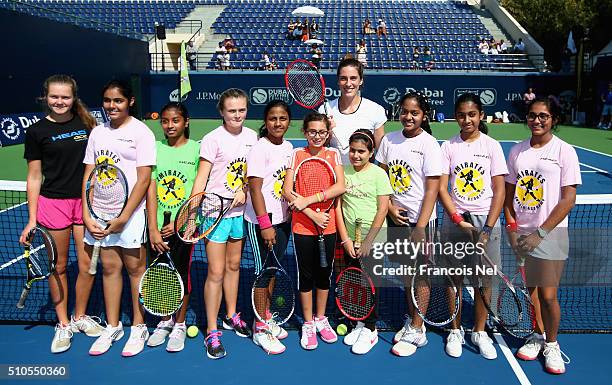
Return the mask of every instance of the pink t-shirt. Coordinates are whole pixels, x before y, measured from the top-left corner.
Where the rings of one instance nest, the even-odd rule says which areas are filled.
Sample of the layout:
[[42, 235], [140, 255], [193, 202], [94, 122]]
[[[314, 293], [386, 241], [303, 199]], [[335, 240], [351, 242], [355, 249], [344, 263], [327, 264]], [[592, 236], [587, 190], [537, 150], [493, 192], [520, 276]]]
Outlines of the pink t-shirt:
[[[392, 198], [393, 204], [405, 208], [411, 223], [416, 223], [418, 219], [425, 192], [425, 182], [427, 177], [442, 175], [441, 151], [440, 146], [435, 138], [424, 131], [416, 137], [406, 138], [401, 130], [387, 134], [384, 138], [376, 155], [376, 161], [387, 165], [389, 178], [394, 192]], [[434, 206], [430, 220], [436, 219], [436, 210]]]
[[[156, 147], [154, 134], [144, 123], [133, 117], [121, 128], [112, 128], [109, 122], [96, 126], [92, 131], [89, 138], [83, 163], [88, 164], [96, 164], [108, 160], [109, 164], [115, 165], [122, 170], [128, 180], [129, 193], [131, 193], [137, 179], [136, 167], [147, 166], [154, 166], [156, 162]], [[144, 198], [135, 211], [143, 210]]]
[[462, 140], [460, 134], [443, 143], [441, 147], [443, 174], [447, 174], [451, 185], [450, 194], [453, 202], [457, 209], [461, 213], [468, 211], [474, 214], [487, 215], [489, 211], [493, 195], [492, 184], [492, 176], [504, 175], [508, 173], [502, 148], [498, 142], [485, 134], [481, 133], [477, 140], [469, 143]]
[[[263, 179], [262, 191], [267, 212], [272, 214], [272, 224], [278, 224], [288, 221], [289, 217], [288, 205], [286, 201], [282, 196], [282, 190], [288, 162], [292, 154], [293, 148], [292, 144], [288, 141], [284, 140], [280, 145], [273, 144], [266, 138], [261, 138], [252, 148], [247, 157], [247, 162], [248, 168], [247, 177], [258, 177]], [[252, 202], [249, 194], [246, 205], [245, 214], [245, 219], [251, 223], [257, 224], [258, 223]]]
[[[243, 127], [241, 133], [234, 135], [227, 131], [224, 126], [220, 126], [202, 138], [200, 150], [200, 157], [212, 163], [212, 167], [210, 172], [205, 191], [211, 193], [215, 193], [223, 197], [232, 198], [239, 189], [242, 189], [246, 181], [246, 167], [247, 169], [246, 157], [251, 148], [257, 143], [257, 136], [255, 132], [247, 127]], [[231, 217], [243, 215], [246, 206], [242, 205], [228, 211], [226, 217]]]
[[[539, 148], [532, 148], [528, 139], [513, 146], [508, 157], [508, 167], [509, 173], [506, 177], [506, 182], [516, 185], [515, 194], [513, 201], [513, 206], [516, 213], [516, 219], [519, 227], [532, 229], [542, 225], [561, 198], [561, 187], [581, 184], [581, 177], [578, 158], [574, 148], [554, 135], [552, 140], [543, 147]], [[568, 227], [567, 216], [557, 227]]]

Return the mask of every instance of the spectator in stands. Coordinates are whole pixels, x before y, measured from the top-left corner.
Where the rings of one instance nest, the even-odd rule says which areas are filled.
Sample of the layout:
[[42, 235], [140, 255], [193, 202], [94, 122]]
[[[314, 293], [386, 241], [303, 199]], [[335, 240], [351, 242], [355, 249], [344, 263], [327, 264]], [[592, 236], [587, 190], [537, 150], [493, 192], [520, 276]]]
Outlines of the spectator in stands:
[[238, 49], [236, 46], [235, 42], [230, 38], [228, 38], [224, 40], [224, 45], [228, 53], [234, 53], [238, 51]]
[[525, 52], [525, 45], [522, 39], [523, 38], [519, 38], [517, 43], [514, 47], [514, 53], [521, 54]]
[[302, 26], [298, 21], [293, 31], [293, 40], [300, 40], [302, 35]]
[[271, 62], [270, 67], [270, 71], [272, 71], [278, 69], [278, 64], [274, 56], [272, 55], [270, 55], [270, 60]]
[[190, 70], [196, 70], [197, 68], [197, 62], [196, 64], [197, 58], [197, 52], [194, 47], [193, 42], [194, 41], [190, 41], [187, 43], [186, 50], [186, 54], [188, 62], [189, 62]]
[[291, 19], [287, 27], [287, 39], [292, 40], [295, 38], [294, 33], [294, 32], [297, 27], [299, 23], [298, 21], [293, 22]]
[[386, 24], [382, 19], [378, 19], [377, 32], [377, 36], [387, 36], [387, 28]]
[[310, 27], [310, 33], [312, 38], [316, 37], [316, 35], [319, 31], [319, 26], [317, 22], [313, 19], [311, 22]]
[[305, 42], [310, 39], [309, 28], [307, 20], [303, 20], [305, 21], [302, 24], [302, 28], [301, 32], [302, 32], [301, 38], [302, 42]]
[[260, 61], [260, 70], [267, 70], [267, 71], [271, 70], [271, 64], [272, 64], [270, 56], [268, 52], [266, 51], [264, 51], [262, 55], [262, 57]]
[[500, 54], [504, 54], [508, 53], [509, 45], [509, 44], [502, 39], [500, 42], [499, 51]]
[[223, 65], [224, 57], [227, 52], [226, 48], [223, 44], [223, 42], [219, 42], [218, 45], [217, 49], [215, 50], [216, 60], [216, 65], [219, 70], [224, 70]]
[[230, 57], [230, 52], [226, 52], [223, 56], [223, 60], [222, 67], [223, 70], [230, 70], [231, 66]]
[[489, 54], [494, 55], [495, 55], [499, 54], [498, 43], [496, 43], [492, 38], [492, 41], [489, 45]]
[[[598, 128], [607, 130], [612, 128], [612, 81], [608, 85], [608, 90], [601, 95], [601, 100], [603, 104], [602, 111], [599, 124], [598, 123]], [[604, 122], [606, 115], [608, 118], [608, 123], [607, 126]]]
[[532, 87], [529, 87], [523, 96], [523, 101], [525, 105], [526, 106], [537, 97], [536, 96]]
[[318, 68], [320, 68], [320, 64], [322, 59], [322, 51], [318, 44], [312, 44], [310, 52], [311, 56], [311, 62]]
[[413, 48], [412, 61], [412, 69], [416, 70], [420, 68], [420, 64], [421, 51], [419, 46], [417, 46]]
[[422, 56], [422, 68], [427, 71], [430, 72], [433, 67], [433, 59], [430, 48], [429, 47], [425, 47], [424, 52]]
[[372, 34], [374, 33], [374, 29], [372, 27], [371, 21], [367, 18], [366, 18], [363, 25], [362, 29], [362, 33], [363, 35]]
[[356, 56], [358, 61], [365, 67], [367, 67], [367, 49], [366, 44], [364, 39], [361, 39], [359, 43], [356, 48]]
[[478, 50], [482, 53], [484, 54], [488, 54], [489, 52], [489, 45], [486, 40], [485, 38], [482, 38], [478, 46]]

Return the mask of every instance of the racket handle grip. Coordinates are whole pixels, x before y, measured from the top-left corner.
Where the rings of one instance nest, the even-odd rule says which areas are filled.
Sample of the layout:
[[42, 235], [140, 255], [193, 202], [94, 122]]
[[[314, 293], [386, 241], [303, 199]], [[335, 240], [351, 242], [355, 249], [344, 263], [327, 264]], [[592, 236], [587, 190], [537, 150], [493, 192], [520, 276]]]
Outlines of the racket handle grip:
[[94, 245], [89, 269], [89, 274], [94, 275], [95, 275], [97, 271], [97, 267], [100, 251], [100, 246], [98, 245]]
[[168, 226], [166, 225], [170, 224], [171, 218], [171, 212], [169, 211], [164, 211], [163, 216], [163, 226]]
[[22, 309], [24, 308], [25, 302], [30, 290], [30, 288], [26, 286], [23, 290], [21, 294], [18, 302], [16, 306], [17, 308]]
[[319, 251], [320, 257], [320, 267], [324, 268], [328, 267], [326, 251], [324, 239], [321, 236], [318, 240]]

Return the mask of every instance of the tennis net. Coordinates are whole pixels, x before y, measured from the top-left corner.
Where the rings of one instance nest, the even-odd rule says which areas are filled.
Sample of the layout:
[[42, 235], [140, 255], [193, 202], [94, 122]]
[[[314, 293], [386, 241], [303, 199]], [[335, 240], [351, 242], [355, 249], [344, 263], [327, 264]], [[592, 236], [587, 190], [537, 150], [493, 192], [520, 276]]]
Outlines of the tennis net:
[[[559, 299], [562, 311], [561, 330], [567, 332], [612, 332], [612, 244], [611, 240], [612, 214], [612, 195], [579, 195], [577, 204], [570, 214], [570, 255], [564, 271], [564, 279], [571, 281], [571, 285], [563, 285], [559, 290]], [[16, 304], [25, 281], [26, 271], [23, 259], [23, 249], [18, 242], [19, 235], [27, 222], [28, 214], [25, 183], [0, 181], [0, 320], [12, 322], [50, 323], [56, 320], [54, 306], [48, 294], [48, 285], [46, 281], [35, 283], [24, 309], [16, 309]], [[400, 285], [382, 288], [378, 311], [379, 315], [379, 325], [381, 329], [395, 329], [403, 324], [403, 315], [407, 313], [405, 289]], [[192, 265], [192, 293], [187, 322], [193, 324], [203, 324], [205, 320], [202, 289], [207, 269], [207, 262], [202, 242], [196, 245]], [[242, 257], [238, 309], [247, 320], [252, 318], [250, 291], [255, 271], [252, 251], [247, 241]], [[104, 316], [101, 274], [97, 274], [88, 307], [88, 314]], [[67, 269], [69, 278], [69, 310], [74, 306], [74, 289], [78, 268], [74, 248], [71, 244]], [[125, 275], [124, 280], [122, 320], [127, 324], [131, 318], [129, 291], [129, 282]], [[295, 279], [296, 269], [292, 244], [290, 242], [284, 264], [290, 275]], [[514, 261], [510, 248], [502, 242], [502, 257], [505, 269], [507, 260]], [[328, 314], [336, 314], [334, 300], [330, 298], [328, 304]], [[301, 312], [297, 303], [295, 316], [292, 325], [297, 326]], [[464, 308], [464, 321], [469, 328], [469, 310]], [[470, 305], [469, 298], [465, 298], [466, 304]], [[154, 322], [153, 316], [149, 321]]]

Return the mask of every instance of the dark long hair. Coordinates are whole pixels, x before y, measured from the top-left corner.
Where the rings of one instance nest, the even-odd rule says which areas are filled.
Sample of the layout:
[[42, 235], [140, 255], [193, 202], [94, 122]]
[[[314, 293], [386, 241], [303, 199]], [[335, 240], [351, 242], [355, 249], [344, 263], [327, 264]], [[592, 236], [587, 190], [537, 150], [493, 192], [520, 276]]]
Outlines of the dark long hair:
[[401, 107], [406, 100], [411, 99], [415, 99], [420, 108], [424, 113], [424, 119], [420, 127], [426, 132], [431, 135], [432, 131], [429, 122], [429, 115], [431, 108], [428, 100], [425, 95], [419, 92], [412, 91], [402, 96], [398, 103], [401, 109]]
[[[479, 113], [482, 113], [483, 111], [482, 103], [479, 96], [473, 93], [464, 93], [459, 97], [455, 103], [455, 114], [462, 104], [472, 102], [477, 106]], [[488, 127], [485, 122], [481, 118], [478, 128], [479, 131], [485, 134], [488, 134]]]
[[113, 79], [104, 86], [102, 90], [102, 98], [105, 92], [110, 89], [115, 88], [119, 90], [120, 94], [128, 100], [129, 111], [129, 115], [133, 116], [135, 113], [136, 101], [129, 107], [129, 103], [134, 97], [134, 93], [132, 88], [128, 82], [121, 80]]

